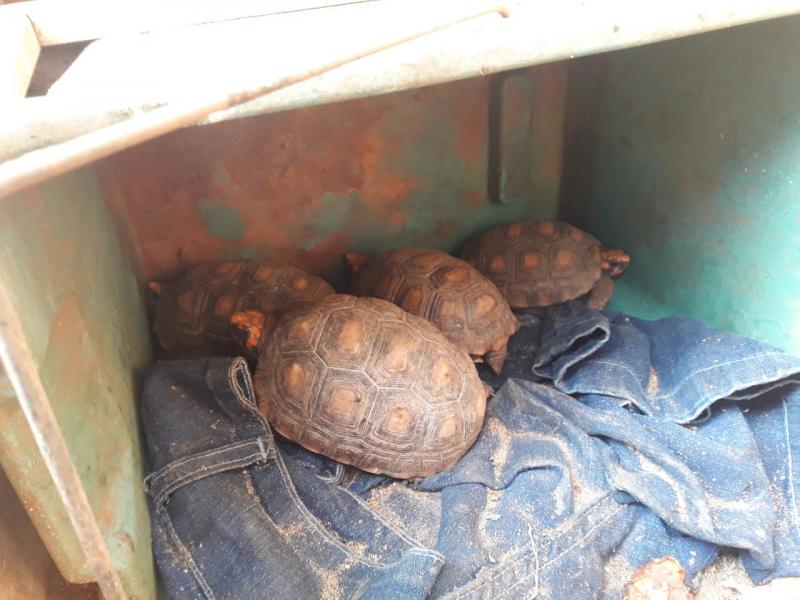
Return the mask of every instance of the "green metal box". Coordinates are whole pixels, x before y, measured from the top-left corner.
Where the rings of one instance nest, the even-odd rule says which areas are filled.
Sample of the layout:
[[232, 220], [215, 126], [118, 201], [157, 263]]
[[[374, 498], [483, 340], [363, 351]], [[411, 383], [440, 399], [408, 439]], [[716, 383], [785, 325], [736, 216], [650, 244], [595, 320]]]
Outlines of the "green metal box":
[[[0, 275], [23, 319], [24, 332], [96, 517], [129, 596], [146, 599], [156, 596], [136, 398], [152, 349], [142, 289], [148, 280], [170, 278], [196, 262], [214, 259], [272, 257], [288, 261], [341, 285], [340, 255], [347, 250], [373, 252], [392, 247], [418, 245], [455, 251], [468, 236], [490, 225], [522, 219], [560, 218], [585, 228], [607, 244], [624, 248], [633, 258], [610, 307], [646, 317], [682, 314], [800, 353], [800, 33], [800, 17], [789, 17], [671, 41], [388, 94], [192, 127], [158, 138], [20, 193], [0, 204]], [[0, 464], [62, 576], [73, 582], [91, 582], [91, 573], [9, 384], [0, 376]]]

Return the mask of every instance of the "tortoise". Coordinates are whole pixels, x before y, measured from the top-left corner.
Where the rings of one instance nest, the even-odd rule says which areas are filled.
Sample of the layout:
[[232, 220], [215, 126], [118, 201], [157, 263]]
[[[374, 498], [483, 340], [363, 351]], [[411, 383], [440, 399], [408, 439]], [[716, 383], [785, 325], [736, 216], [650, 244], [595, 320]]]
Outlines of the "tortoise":
[[514, 309], [540, 308], [574, 299], [588, 294], [587, 304], [591, 309], [600, 310], [606, 306], [613, 294], [613, 280], [624, 272], [631, 259], [623, 250], [603, 248], [600, 242], [589, 234], [567, 223], [550, 221], [514, 222], [492, 228], [472, 238], [462, 250], [461, 257], [494, 282]]
[[248, 347], [259, 349], [254, 381], [260, 411], [279, 433], [310, 450], [366, 471], [404, 479], [423, 477], [451, 467], [475, 441], [483, 422], [487, 393], [470, 358], [451, 343], [431, 324], [382, 299], [337, 294], [274, 317], [253, 310], [235, 314], [230, 322], [246, 331]]
[[383, 252], [370, 261], [364, 254], [348, 253], [344, 256], [351, 279], [351, 293], [360, 296], [374, 296], [393, 302], [408, 312], [426, 319], [438, 327], [451, 342], [475, 358], [481, 357], [499, 375], [507, 355], [508, 338], [518, 330], [519, 325], [507, 302], [494, 284], [466, 262], [440, 251], [427, 249], [407, 248]]
[[201, 263], [191, 268], [172, 284], [151, 282], [148, 286], [151, 297], [156, 302], [154, 329], [161, 345], [165, 350], [186, 354], [236, 355], [241, 352], [241, 346], [231, 334], [230, 316], [239, 310], [256, 309], [269, 313], [282, 310], [301, 301], [312, 301], [334, 293], [334, 289], [322, 279], [308, 274], [297, 268], [262, 260], [237, 260]]

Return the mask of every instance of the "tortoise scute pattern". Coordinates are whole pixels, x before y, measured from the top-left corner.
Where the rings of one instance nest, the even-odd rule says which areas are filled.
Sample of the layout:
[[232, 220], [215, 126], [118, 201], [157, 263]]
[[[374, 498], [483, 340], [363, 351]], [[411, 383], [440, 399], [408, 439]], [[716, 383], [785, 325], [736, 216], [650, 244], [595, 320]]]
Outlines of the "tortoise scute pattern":
[[573, 299], [589, 292], [601, 276], [600, 242], [592, 236], [566, 223], [546, 221], [514, 223], [493, 228], [471, 240], [461, 253], [461, 257], [494, 282], [513, 308], [542, 307]]
[[323, 279], [308, 274], [297, 268], [260, 261], [243, 260], [202, 263], [190, 269], [174, 284], [168, 287], [164, 296], [159, 302], [156, 315], [155, 328], [162, 346], [167, 349], [180, 348], [195, 348], [214, 353], [227, 352], [237, 353], [240, 349], [231, 335], [229, 319], [236, 312], [255, 309], [268, 314], [283, 310], [300, 302], [314, 301], [335, 292]]
[[483, 423], [486, 395], [469, 358], [446, 340], [434, 326], [380, 299], [335, 295], [281, 317], [263, 346], [255, 379], [261, 411], [278, 432], [309, 449], [364, 470], [404, 478], [425, 476], [451, 467], [473, 443]]
[[480, 273], [462, 261], [443, 252], [432, 250], [411, 248], [384, 252], [373, 259], [364, 273], [354, 284], [353, 291], [356, 295], [377, 297], [393, 302], [408, 312], [426, 319], [436, 325], [448, 339], [470, 354], [482, 355], [503, 345], [518, 328], [517, 321], [498, 289]]

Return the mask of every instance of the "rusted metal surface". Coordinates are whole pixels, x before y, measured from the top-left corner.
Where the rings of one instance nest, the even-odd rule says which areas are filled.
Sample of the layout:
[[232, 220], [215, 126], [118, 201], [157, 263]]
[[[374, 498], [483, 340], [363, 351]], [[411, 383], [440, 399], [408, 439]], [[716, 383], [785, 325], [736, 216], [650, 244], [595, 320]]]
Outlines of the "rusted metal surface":
[[[139, 374], [149, 359], [147, 325], [137, 285], [127, 259], [123, 256], [92, 172], [84, 170], [25, 192], [24, 196], [0, 204], [0, 278], [14, 305], [25, 310], [21, 316], [24, 339], [30, 352], [99, 527], [128, 594], [143, 600], [154, 598], [155, 592], [148, 514], [141, 484], [143, 469], [135, 401]], [[0, 462], [57, 568], [68, 581], [82, 583], [95, 580], [11, 385], [0, 380]]]
[[94, 577], [107, 600], [125, 600], [127, 596], [93, 512], [42, 382], [32, 355], [27, 345], [19, 318], [12, 302], [5, 289], [5, 285], [0, 281], [0, 358], [42, 456], [60, 496]]
[[398, 246], [419, 246], [453, 250], [468, 235], [488, 225], [517, 219], [554, 216], [561, 172], [561, 115], [565, 85], [565, 64], [559, 63], [530, 70], [537, 89], [532, 110], [547, 120], [536, 141], [534, 168], [538, 184], [524, 201], [503, 208], [487, 200], [487, 115], [488, 79], [476, 79], [380, 97], [183, 130], [109, 158], [99, 166], [107, 197], [139, 253], [142, 280], [169, 279], [196, 262], [220, 258], [275, 257], [339, 284], [341, 254], [347, 250], [374, 252]]
[[490, 112], [489, 152], [490, 167], [489, 176], [490, 198], [503, 204], [526, 198], [531, 192], [531, 172], [533, 167], [532, 146], [535, 142], [532, 129], [533, 119], [533, 81], [528, 72], [506, 74], [497, 76], [491, 85]]
[[[530, 1], [512, 2], [514, 16], [501, 22], [464, 25], [359, 64], [354, 64], [310, 82], [210, 117], [216, 121], [388, 93], [637, 45], [800, 12], [800, 0], [771, 0], [767, 2], [706, 0], [702, 2], [638, 3], [622, 0], [593, 3], [571, 0], [547, 5]], [[290, 56], [307, 54], [311, 38], [316, 48], [336, 48], [369, 23], [377, 29], [402, 18], [413, 19], [424, 13], [407, 8], [408, 3], [374, 2], [251, 20], [251, 31], [241, 30], [233, 44], [198, 29], [196, 38], [182, 37], [180, 43], [164, 34], [143, 35], [138, 41], [109, 39], [94, 43], [59, 84], [59, 91], [46, 98], [29, 99], [13, 109], [16, 118], [0, 125], [0, 158], [7, 158], [47, 143], [59, 141], [102, 124], [116, 122], [183, 96], [189, 88], [228, 77], [233, 64], [252, 70], [252, 61], [242, 61], [238, 48], [243, 43], [249, 57]], [[210, 50], [219, 66], [196, 69], [188, 58]], [[386, 16], [393, 6], [402, 6], [401, 15]], [[426, 3], [427, 10], [446, 3]], [[258, 62], [259, 68], [272, 68], [264, 61]]]
[[412, 27], [398, 29], [379, 39], [357, 40], [354, 47], [343, 52], [331, 52], [302, 66], [288, 69], [278, 74], [248, 78], [246, 83], [232, 84], [228, 81], [222, 81], [208, 91], [153, 111], [58, 144], [36, 150], [0, 164], [0, 199], [34, 184], [86, 165], [124, 149], [180, 128], [195, 124], [213, 112], [230, 108], [275, 91], [312, 78], [347, 64], [438, 31], [476, 18], [491, 15], [507, 16], [508, 12], [502, 5], [486, 4], [455, 11], [448, 15], [422, 19]]
[[98, 600], [98, 590], [95, 584], [82, 585], [68, 584], [59, 574], [48, 553], [4, 473], [0, 469], [0, 552], [0, 600]]
[[626, 585], [624, 600], [693, 600], [694, 597], [684, 583], [685, 571], [674, 557], [666, 557], [653, 560], [638, 569], [634, 574], [631, 582]]

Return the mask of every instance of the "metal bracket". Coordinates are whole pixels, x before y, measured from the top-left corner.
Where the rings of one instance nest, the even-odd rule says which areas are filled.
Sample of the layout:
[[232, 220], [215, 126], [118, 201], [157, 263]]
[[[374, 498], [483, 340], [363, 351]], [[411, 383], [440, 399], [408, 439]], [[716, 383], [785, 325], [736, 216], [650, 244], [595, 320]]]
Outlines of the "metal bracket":
[[532, 134], [534, 95], [534, 83], [530, 73], [523, 71], [496, 75], [490, 85], [489, 112], [489, 199], [505, 205], [530, 197], [532, 185], [533, 138]]

